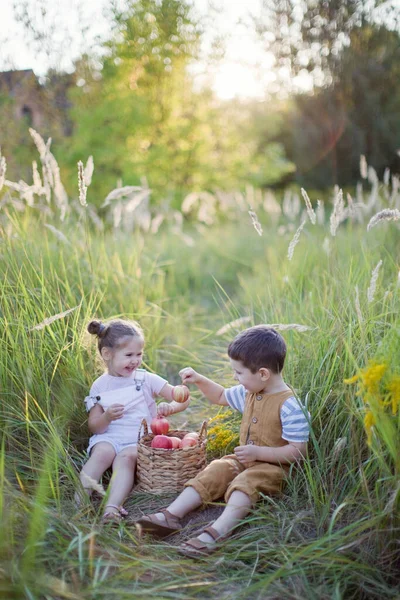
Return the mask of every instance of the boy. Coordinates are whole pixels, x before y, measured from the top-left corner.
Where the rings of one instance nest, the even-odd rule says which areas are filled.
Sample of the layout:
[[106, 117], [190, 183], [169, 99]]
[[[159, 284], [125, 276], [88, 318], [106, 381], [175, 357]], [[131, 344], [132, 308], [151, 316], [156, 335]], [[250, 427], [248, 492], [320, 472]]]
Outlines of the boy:
[[240, 411], [243, 415], [240, 431], [240, 445], [234, 449], [234, 453], [212, 462], [194, 478], [187, 482], [183, 491], [168, 508], [154, 514], [146, 515], [137, 521], [144, 530], [162, 537], [180, 530], [182, 526], [180, 520], [189, 512], [224, 495], [227, 504], [220, 517], [197, 537], [188, 540], [178, 548], [182, 554], [195, 557], [212, 553], [221, 541], [228, 537], [240, 521], [247, 515], [261, 494], [279, 493], [288, 474], [290, 464], [299, 461], [306, 455], [309, 432], [308, 420], [302, 407], [282, 378], [282, 374], [286, 352], [286, 345], [281, 335], [273, 329], [262, 324], [242, 331], [228, 346], [228, 354], [235, 379], [240, 384], [226, 389], [187, 366], [179, 372], [184, 384], [194, 383], [212, 404], [227, 406]]

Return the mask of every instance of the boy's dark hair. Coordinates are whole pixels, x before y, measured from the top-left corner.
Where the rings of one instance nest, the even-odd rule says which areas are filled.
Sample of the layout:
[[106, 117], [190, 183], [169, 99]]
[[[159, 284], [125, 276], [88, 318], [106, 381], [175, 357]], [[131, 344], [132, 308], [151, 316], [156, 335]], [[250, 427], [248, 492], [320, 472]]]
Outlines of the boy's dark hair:
[[123, 338], [127, 336], [137, 336], [144, 339], [143, 332], [139, 324], [133, 321], [118, 319], [114, 319], [105, 323], [94, 320], [89, 323], [87, 327], [88, 332], [93, 335], [96, 335], [98, 339], [98, 347], [100, 354], [103, 347], [114, 348], [119, 347]]
[[264, 325], [258, 325], [247, 329], [237, 335], [229, 345], [228, 350], [228, 356], [234, 360], [241, 361], [245, 367], [249, 369], [252, 373], [256, 373], [262, 367], [270, 369], [273, 373], [280, 373], [283, 369], [286, 353], [286, 344], [282, 336], [272, 328]]

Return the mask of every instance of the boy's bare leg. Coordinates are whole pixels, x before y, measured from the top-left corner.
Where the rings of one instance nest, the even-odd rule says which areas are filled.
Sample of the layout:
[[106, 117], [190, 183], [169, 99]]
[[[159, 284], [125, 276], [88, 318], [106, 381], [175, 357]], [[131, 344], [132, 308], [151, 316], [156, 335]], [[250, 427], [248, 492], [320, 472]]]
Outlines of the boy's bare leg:
[[[186, 514], [202, 505], [203, 501], [197, 491], [192, 487], [186, 487], [181, 493], [166, 509], [173, 515], [179, 518], [183, 518]], [[165, 521], [165, 517], [163, 513], [155, 513], [157, 517], [160, 521]]]
[[[241, 491], [237, 490], [232, 493], [224, 510], [220, 517], [211, 526], [222, 536], [228, 534], [250, 511], [253, 503], [249, 496]], [[208, 544], [216, 543], [208, 533], [203, 533], [197, 537], [200, 541], [204, 541]]]
[[137, 457], [137, 447], [130, 447], [125, 449], [116, 456], [112, 464], [113, 468], [113, 475], [110, 484], [110, 492], [104, 512], [118, 514], [120, 513], [114, 506], [121, 506], [129, 494], [132, 489], [134, 481], [134, 474]]

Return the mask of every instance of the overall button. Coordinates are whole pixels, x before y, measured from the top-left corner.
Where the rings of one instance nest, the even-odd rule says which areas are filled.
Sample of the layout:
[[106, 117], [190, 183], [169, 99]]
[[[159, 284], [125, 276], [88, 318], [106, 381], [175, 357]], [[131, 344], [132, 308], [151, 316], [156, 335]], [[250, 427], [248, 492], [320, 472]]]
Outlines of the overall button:
[[255, 417], [253, 417], [252, 421], [253, 423], [257, 423], [258, 419]]
[[262, 395], [257, 395], [256, 398], [257, 400], [261, 400], [262, 399]]
[[248, 442], [249, 445], [254, 445], [254, 441], [251, 440], [249, 441]]

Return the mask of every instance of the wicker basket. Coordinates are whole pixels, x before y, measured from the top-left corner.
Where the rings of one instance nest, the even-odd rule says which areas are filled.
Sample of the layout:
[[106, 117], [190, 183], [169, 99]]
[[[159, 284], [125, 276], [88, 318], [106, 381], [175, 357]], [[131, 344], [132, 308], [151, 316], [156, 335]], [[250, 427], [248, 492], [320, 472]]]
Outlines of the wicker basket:
[[[206, 465], [206, 439], [207, 421], [203, 422], [199, 434], [199, 439], [197, 445], [184, 448], [168, 449], [151, 448], [151, 443], [155, 435], [148, 432], [147, 422], [143, 419], [141, 430], [144, 429], [144, 435], [138, 441], [137, 478], [138, 482], [137, 490], [156, 494], [178, 492], [182, 491], [185, 483], [200, 472]], [[168, 432], [168, 435], [183, 438], [189, 431], [173, 430]]]

